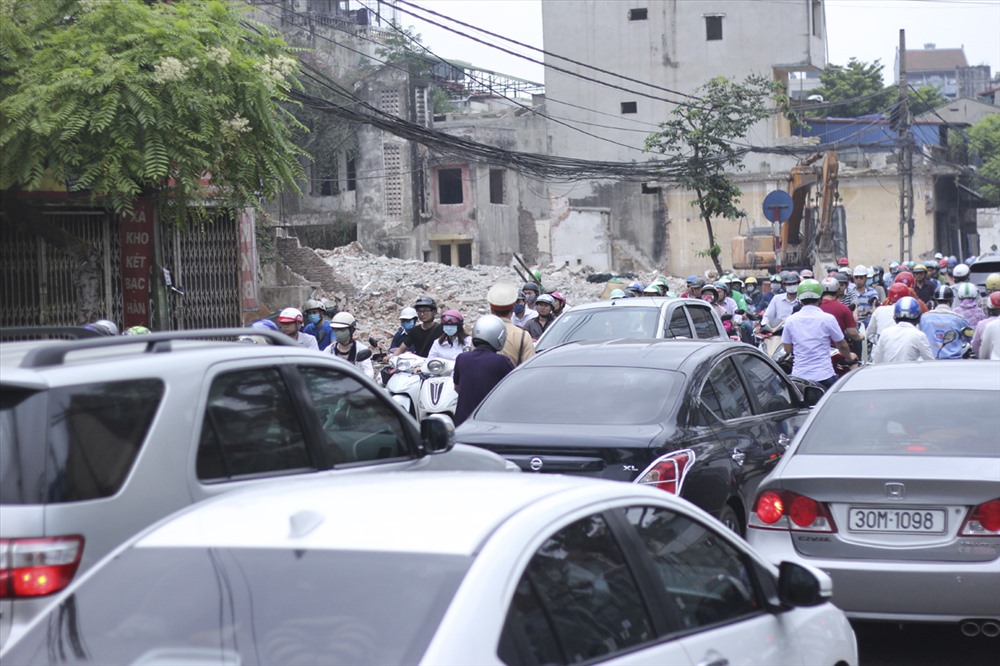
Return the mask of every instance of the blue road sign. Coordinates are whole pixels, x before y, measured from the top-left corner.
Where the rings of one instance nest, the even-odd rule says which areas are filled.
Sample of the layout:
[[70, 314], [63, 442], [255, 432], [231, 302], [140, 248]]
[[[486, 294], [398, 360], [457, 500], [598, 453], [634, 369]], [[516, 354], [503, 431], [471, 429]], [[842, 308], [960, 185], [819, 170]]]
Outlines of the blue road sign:
[[793, 207], [793, 201], [791, 196], [786, 192], [780, 190], [776, 190], [769, 193], [765, 198], [763, 202], [763, 210], [765, 218], [771, 222], [785, 222], [790, 218]]

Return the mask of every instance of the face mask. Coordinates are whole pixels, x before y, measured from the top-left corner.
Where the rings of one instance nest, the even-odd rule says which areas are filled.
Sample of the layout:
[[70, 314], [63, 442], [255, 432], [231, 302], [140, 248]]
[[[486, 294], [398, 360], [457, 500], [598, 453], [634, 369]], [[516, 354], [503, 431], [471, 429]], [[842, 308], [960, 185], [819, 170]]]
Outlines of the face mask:
[[412, 329], [415, 323], [411, 320], [407, 320], [409, 321], [405, 321], [401, 322], [402, 326], [404, 330], [408, 331]]
[[529, 295], [527, 296], [526, 297], [526, 301], [528, 305], [533, 307], [536, 301], [537, 297], [537, 296], [533, 295]]
[[457, 333], [458, 329], [458, 325], [446, 325], [442, 327], [444, 332], [447, 336], [453, 336]]
[[797, 294], [798, 289], [799, 285], [797, 284], [786, 284], [784, 287], [786, 293]]
[[349, 329], [335, 329], [334, 333], [337, 341], [341, 343], [345, 343], [351, 339], [351, 333]]
[[514, 306], [514, 312], [519, 315], [523, 314], [525, 310], [525, 304], [523, 303], [516, 303]]
[[756, 286], [751, 284], [752, 285], [747, 285], [745, 289], [746, 293], [752, 293], [756, 290]]
[[311, 324], [317, 324], [320, 322], [321, 316], [319, 313], [308, 314], [308, 318]]

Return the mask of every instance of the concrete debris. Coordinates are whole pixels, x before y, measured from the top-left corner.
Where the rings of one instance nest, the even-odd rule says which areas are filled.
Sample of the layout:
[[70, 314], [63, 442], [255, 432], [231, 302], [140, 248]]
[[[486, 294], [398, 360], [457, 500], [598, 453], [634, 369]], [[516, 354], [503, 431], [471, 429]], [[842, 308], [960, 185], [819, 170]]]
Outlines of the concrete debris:
[[[358, 319], [357, 339], [364, 341], [373, 336], [385, 349], [399, 326], [398, 316], [401, 309], [412, 304], [420, 296], [429, 295], [437, 301], [439, 314], [448, 309], [459, 310], [464, 316], [466, 330], [470, 330], [476, 319], [490, 310], [484, 296], [494, 283], [506, 281], [519, 287], [524, 283], [512, 266], [476, 266], [461, 268], [437, 263], [389, 258], [369, 254], [358, 242], [332, 250], [316, 250], [317, 254], [330, 266], [334, 282], [345, 289], [330, 293], [320, 289], [313, 296], [328, 306], [349, 312]], [[540, 266], [544, 290], [559, 290], [567, 299], [569, 306], [599, 299], [605, 289], [605, 282], [593, 283], [587, 281], [587, 275], [573, 272], [568, 267]], [[668, 278], [671, 287], [679, 293], [683, 288], [683, 279]], [[656, 277], [655, 273], [637, 275], [638, 282], [647, 284]]]

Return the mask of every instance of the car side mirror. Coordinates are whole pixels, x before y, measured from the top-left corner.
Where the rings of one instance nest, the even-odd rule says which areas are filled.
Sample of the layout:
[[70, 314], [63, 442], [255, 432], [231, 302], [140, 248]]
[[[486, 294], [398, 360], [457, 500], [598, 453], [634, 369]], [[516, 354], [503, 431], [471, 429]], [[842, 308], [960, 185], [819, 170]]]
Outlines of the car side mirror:
[[815, 406], [822, 398], [824, 394], [824, 390], [818, 386], [810, 386], [812, 385], [803, 387], [802, 391], [805, 405], [810, 408]]
[[447, 415], [435, 414], [421, 420], [420, 424], [421, 438], [424, 454], [437, 454], [447, 452], [453, 448], [455, 428], [451, 419]]
[[359, 363], [369, 359], [372, 357], [372, 351], [368, 348], [362, 348], [357, 351], [355, 358], [355, 362]]
[[788, 561], [783, 561], [779, 566], [778, 589], [778, 596], [781, 603], [791, 607], [807, 607], [819, 605], [830, 600], [832, 596], [832, 581], [828, 575], [817, 569]]

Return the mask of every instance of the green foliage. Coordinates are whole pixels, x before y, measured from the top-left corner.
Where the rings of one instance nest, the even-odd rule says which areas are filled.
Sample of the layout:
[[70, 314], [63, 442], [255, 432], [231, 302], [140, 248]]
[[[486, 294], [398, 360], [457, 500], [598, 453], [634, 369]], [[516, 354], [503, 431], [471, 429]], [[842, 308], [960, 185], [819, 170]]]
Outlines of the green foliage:
[[968, 130], [968, 135], [971, 151], [981, 159], [982, 164], [977, 170], [975, 180], [976, 190], [993, 205], [1000, 205], [1000, 114], [993, 114], [985, 118]]
[[428, 77], [433, 60], [424, 53], [421, 35], [415, 32], [413, 26], [406, 28], [400, 27], [398, 23], [393, 22], [389, 31], [383, 34], [381, 45], [376, 48], [375, 52], [378, 59], [388, 63], [407, 68], [411, 76], [423, 78]]
[[232, 0], [186, 0], [170, 3], [139, 0], [0, 0], [0, 163], [2, 188], [39, 188], [46, 177], [71, 183], [71, 190], [90, 191], [95, 199], [121, 213], [129, 212], [137, 195], [154, 194], [162, 210], [178, 221], [203, 210], [200, 202], [239, 209], [273, 196], [286, 187], [297, 190], [296, 178], [303, 176], [299, 158], [305, 154], [293, 141], [293, 131], [301, 127], [290, 111], [288, 92], [297, 85], [297, 62], [278, 34], [262, 26], [250, 26], [242, 20], [242, 5]]
[[820, 74], [821, 86], [813, 92], [823, 96], [825, 103], [845, 102], [834, 106], [827, 106], [813, 112], [813, 116], [849, 118], [883, 112], [895, 101], [898, 93], [896, 86], [886, 87], [883, 82], [883, 66], [878, 59], [869, 64], [851, 57], [846, 67], [837, 65], [828, 65]]
[[687, 165], [677, 182], [681, 186], [696, 193], [692, 206], [697, 206], [708, 233], [709, 247], [707, 251], [718, 271], [722, 271], [718, 258], [721, 251], [714, 237], [712, 218], [736, 219], [747, 214], [738, 208], [741, 191], [728, 177], [726, 169], [743, 170], [742, 151], [731, 141], [742, 139], [753, 125], [769, 116], [767, 101], [771, 96], [782, 94], [781, 87], [772, 80], [760, 75], [751, 75], [741, 82], [735, 82], [720, 76], [713, 79], [696, 92], [697, 99], [689, 105], [679, 105], [671, 111], [672, 118], [660, 124], [661, 130], [647, 137], [644, 149], [664, 153], [687, 155]]

